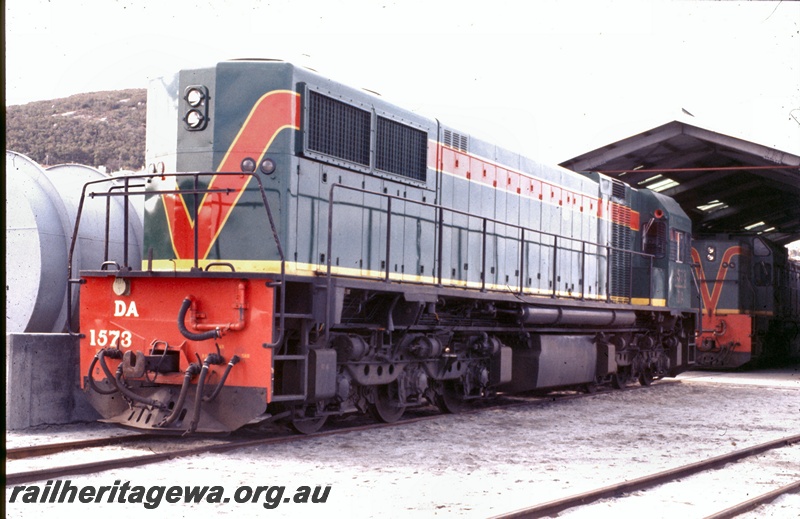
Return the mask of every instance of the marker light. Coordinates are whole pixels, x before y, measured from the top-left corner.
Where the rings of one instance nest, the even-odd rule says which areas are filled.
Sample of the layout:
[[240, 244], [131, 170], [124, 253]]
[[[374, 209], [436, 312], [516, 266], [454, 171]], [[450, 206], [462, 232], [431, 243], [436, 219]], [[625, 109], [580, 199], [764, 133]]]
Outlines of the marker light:
[[269, 158], [265, 158], [265, 159], [261, 161], [260, 168], [261, 172], [266, 175], [270, 175], [274, 172], [276, 168], [276, 164], [273, 160]]
[[251, 173], [255, 171], [256, 167], [256, 163], [254, 159], [248, 157], [243, 159], [241, 163], [241, 172]]

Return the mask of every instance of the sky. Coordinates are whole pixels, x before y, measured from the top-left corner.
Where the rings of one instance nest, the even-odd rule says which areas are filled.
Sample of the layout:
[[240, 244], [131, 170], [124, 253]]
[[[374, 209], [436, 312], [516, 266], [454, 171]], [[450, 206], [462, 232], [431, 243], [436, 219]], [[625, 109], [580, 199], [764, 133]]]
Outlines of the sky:
[[800, 155], [800, 2], [593, 1], [345, 0], [208, 1], [166, 0], [5, 0], [6, 105], [12, 105], [94, 91], [146, 87], [149, 79], [231, 58], [280, 58], [308, 67], [346, 84], [378, 92], [387, 100], [425, 116], [434, 117], [460, 130], [547, 163], [557, 163], [675, 119]]

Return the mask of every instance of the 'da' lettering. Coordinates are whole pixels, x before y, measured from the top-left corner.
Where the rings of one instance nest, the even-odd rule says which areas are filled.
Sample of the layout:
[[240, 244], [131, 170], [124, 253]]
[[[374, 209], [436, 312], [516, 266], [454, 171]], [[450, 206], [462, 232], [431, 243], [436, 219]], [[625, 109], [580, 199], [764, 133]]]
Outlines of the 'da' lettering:
[[137, 317], [139, 316], [135, 301], [131, 301], [128, 306], [125, 301], [119, 300], [115, 300], [115, 305], [114, 316], [119, 317], [131, 317], [129, 316]]

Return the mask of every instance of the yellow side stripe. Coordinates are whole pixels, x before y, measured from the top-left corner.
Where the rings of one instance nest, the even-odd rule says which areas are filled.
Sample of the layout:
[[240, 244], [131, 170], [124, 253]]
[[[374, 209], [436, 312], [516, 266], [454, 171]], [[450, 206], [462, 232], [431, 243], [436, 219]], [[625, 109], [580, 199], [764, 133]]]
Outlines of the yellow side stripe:
[[[273, 260], [234, 260], [224, 262], [233, 265], [237, 272], [249, 272], [275, 274], [280, 273], [280, 262]], [[318, 277], [326, 274], [328, 266], [296, 262], [286, 262], [285, 269], [287, 275]], [[385, 272], [336, 266], [332, 266], [331, 271], [333, 275], [355, 277], [379, 281], [385, 279]], [[181, 259], [179, 260], [153, 260], [153, 271], [163, 271], [186, 272], [194, 266], [194, 260]], [[437, 284], [437, 279], [432, 276], [428, 276], [399, 273], [389, 273], [390, 281], [397, 281], [432, 285]], [[666, 307], [666, 299], [630, 298], [621, 298], [614, 296], [612, 300], [619, 303], [630, 303], [634, 305]], [[447, 287], [481, 289], [481, 282], [443, 278], [442, 284]], [[518, 293], [518, 285], [504, 285], [487, 283], [484, 289], [497, 292]], [[552, 289], [529, 287], [523, 289], [523, 294], [549, 296], [553, 294]], [[556, 291], [556, 296], [566, 298], [581, 298], [581, 292]], [[583, 299], [604, 301], [606, 296], [595, 294], [586, 294]], [[204, 270], [209, 264], [218, 263], [216, 260], [199, 260], [198, 267]], [[220, 265], [211, 267], [212, 272], [230, 270], [225, 266]], [[147, 262], [143, 262], [143, 270], [147, 268]]]

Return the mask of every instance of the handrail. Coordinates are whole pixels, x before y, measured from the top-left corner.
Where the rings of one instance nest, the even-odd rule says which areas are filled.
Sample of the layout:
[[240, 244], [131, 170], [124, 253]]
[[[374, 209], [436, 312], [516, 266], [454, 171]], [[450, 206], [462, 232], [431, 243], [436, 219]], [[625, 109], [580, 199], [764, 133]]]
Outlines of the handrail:
[[[518, 295], [524, 294], [524, 249], [526, 233], [537, 233], [540, 238], [537, 245], [553, 248], [553, 276], [551, 297], [558, 297], [557, 275], [559, 251], [575, 252], [581, 254], [581, 298], [585, 298], [585, 259], [587, 255], [606, 258], [606, 301], [611, 302], [610, 283], [610, 259], [612, 251], [648, 259], [652, 274], [654, 255], [561, 235], [516, 224], [485, 216], [480, 216], [461, 210], [433, 203], [424, 202], [338, 183], [333, 183], [329, 191], [328, 202], [328, 230], [326, 256], [326, 274], [328, 293], [330, 298], [332, 286], [333, 229], [335, 194], [336, 190], [347, 190], [385, 198], [387, 202], [386, 249], [385, 270], [381, 278], [390, 283], [391, 219], [392, 199], [433, 209], [435, 213], [433, 222], [438, 232], [433, 272], [437, 287], [443, 286], [442, 270], [443, 262], [442, 246], [445, 210], [450, 214], [481, 219], [481, 259], [482, 263], [481, 290], [486, 291], [486, 243], [488, 222], [519, 230], [519, 238], [514, 238], [520, 246], [520, 281]], [[633, 285], [633, 276], [630, 272], [627, 290], [628, 298], [632, 297]], [[566, 240], [570, 242], [570, 247], [559, 247], [559, 240]], [[652, 285], [648, 289], [650, 303], [652, 303]], [[330, 324], [330, 315], [326, 315], [326, 330]], [[551, 237], [553, 243], [545, 243], [544, 237]], [[597, 252], [587, 252], [587, 248], [595, 248]], [[573, 244], [580, 244], [580, 248], [573, 248]], [[606, 250], [606, 255], [601, 254], [600, 250]], [[629, 267], [633, 270], [633, 260]], [[336, 275], [343, 277], [347, 275]]]
[[[269, 284], [273, 287], [280, 286], [279, 310], [280, 318], [278, 337], [274, 343], [268, 344], [264, 347], [274, 347], [283, 342], [285, 321], [283, 315], [285, 311], [285, 255], [261, 178], [255, 172], [186, 172], [182, 173], [153, 173], [104, 178], [85, 183], [82, 189], [69, 249], [67, 269], [68, 333], [74, 336], [80, 336], [80, 332], [72, 329], [72, 285], [80, 282], [73, 279], [73, 260], [79, 232], [82, 213], [87, 197], [91, 199], [105, 197], [109, 200], [113, 197], [124, 197], [124, 211], [123, 222], [125, 226], [124, 233], [124, 268], [128, 268], [128, 217], [130, 196], [147, 196], [172, 194], [193, 195], [194, 199], [193, 217], [196, 223], [199, 209], [198, 196], [210, 193], [232, 193], [231, 188], [215, 188], [209, 189], [200, 187], [199, 181], [200, 177], [230, 176], [247, 176], [255, 180], [262, 200], [280, 259], [280, 281]], [[146, 189], [156, 179], [166, 180], [168, 178], [192, 178], [192, 189]], [[199, 271], [198, 234], [198, 226], [194, 225], [194, 270]], [[106, 202], [106, 248], [104, 261], [108, 261], [107, 243], [109, 238], [110, 212], [109, 203]], [[123, 180], [123, 185], [114, 185], [104, 191], [93, 191], [94, 186]], [[143, 184], [130, 184], [134, 180], [145, 180]]]
[[[110, 237], [110, 227], [111, 201], [112, 197], [108, 195], [106, 202], [105, 223], [104, 246], [104, 261], [108, 261]], [[123, 255], [124, 261], [124, 265], [128, 267], [128, 254], [129, 226], [128, 217], [129, 209], [127, 196], [125, 196], [124, 219], [124, 250]], [[116, 185], [109, 187], [108, 192], [123, 190], [128, 192], [131, 187], [142, 188], [147, 186], [144, 184], [138, 184], [131, 186], [127, 178], [123, 185]]]

